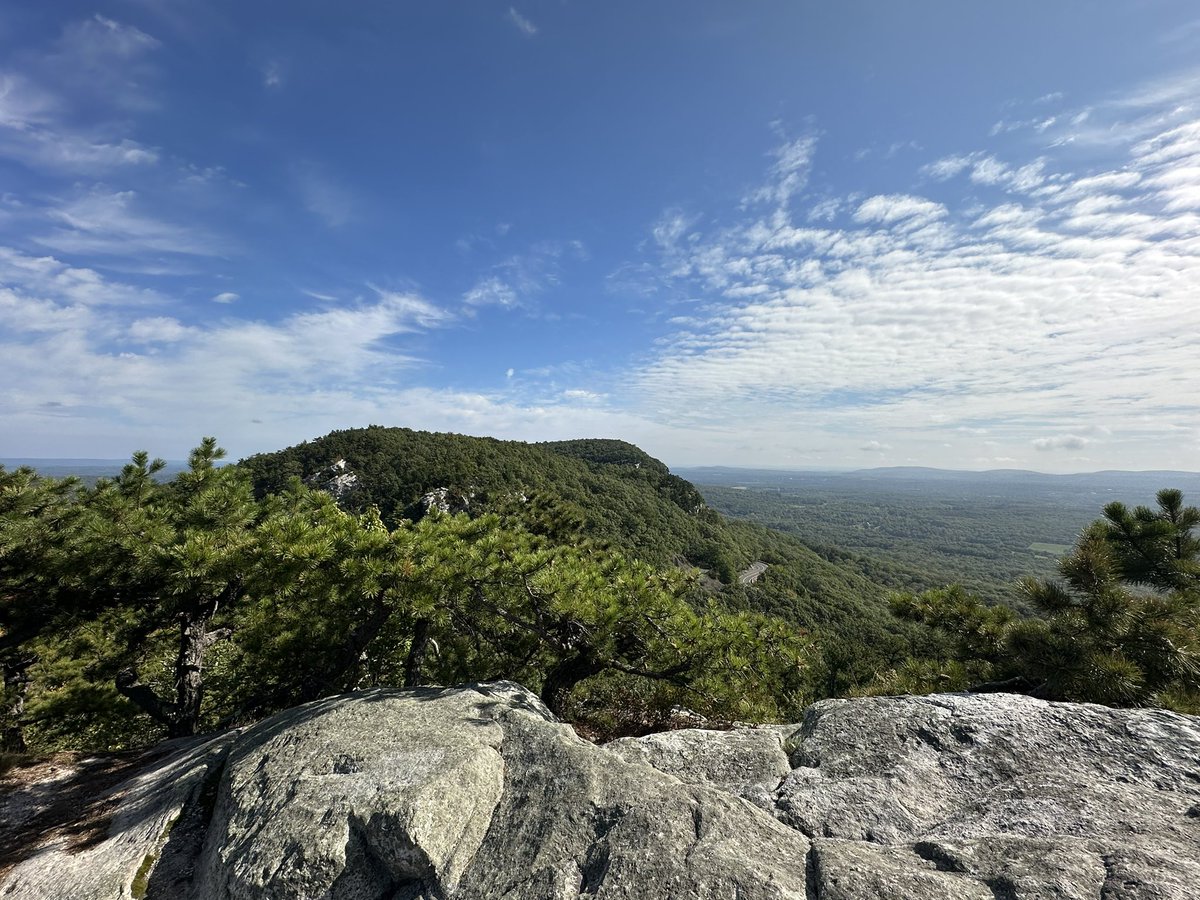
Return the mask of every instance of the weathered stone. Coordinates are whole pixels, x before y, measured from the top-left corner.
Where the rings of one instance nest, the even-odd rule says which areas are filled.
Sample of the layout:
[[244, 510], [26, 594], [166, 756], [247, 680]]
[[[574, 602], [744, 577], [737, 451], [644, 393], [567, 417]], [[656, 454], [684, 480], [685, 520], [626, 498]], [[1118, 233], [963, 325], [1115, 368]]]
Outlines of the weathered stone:
[[338, 898], [389, 896], [399, 885], [436, 885], [444, 893], [452, 892], [482, 841], [503, 788], [504, 763], [497, 749], [505, 735], [499, 724], [477, 714], [478, 694], [427, 689], [408, 693], [402, 700], [381, 691], [309, 704], [270, 719], [249, 730], [235, 745], [222, 783], [199, 882], [198, 896], [207, 898], [324, 897]]
[[361, 480], [357, 474], [349, 470], [348, 465], [345, 459], [339, 459], [303, 480], [306, 485], [325, 492], [331, 495], [340, 503], [344, 501], [359, 490], [362, 486]]
[[551, 729], [527, 717], [507, 721], [505, 734], [506, 791], [493, 819], [493, 830], [477, 857], [460, 897], [473, 899], [540, 900], [551, 897], [642, 898], [805, 898], [804, 861], [808, 840], [745, 804], [709, 786], [690, 786], [643, 765], [626, 763], [617, 756], [574, 737], [565, 725]]
[[795, 730], [795, 726], [763, 726], [727, 731], [684, 729], [655, 734], [640, 738], [621, 738], [603, 746], [630, 762], [643, 762], [688, 782], [713, 784], [735, 792], [750, 786], [768, 785], [773, 791], [791, 771], [788, 755], [783, 748], [783, 738]]
[[203, 803], [206, 787], [212, 787], [235, 735], [229, 733], [207, 740], [183, 742], [179, 750], [162, 757], [127, 780], [98, 793], [70, 827], [50, 829], [33, 853], [15, 865], [0, 881], [0, 897], [10, 900], [91, 900], [145, 897], [153, 870], [165, 863], [163, 874], [177, 866], [178, 856], [165, 850], [173, 835], [180, 839], [187, 828], [180, 828], [188, 810]]
[[111, 792], [121, 802], [104, 839], [83, 849], [53, 837], [0, 880], [0, 897], [83, 900], [137, 896], [186, 900], [319, 898], [339, 900], [551, 900], [555, 898], [711, 898], [848, 900], [852, 898], [1181, 900], [1197, 896], [1200, 868], [1200, 720], [1165, 712], [1054, 704], [1010, 695], [883, 698], [819, 703], [798, 726], [679, 731], [597, 747], [580, 739], [522, 687], [503, 683], [456, 689], [367, 692], [323, 700], [273, 717], [252, 728], [177, 750]]
[[1116, 710], [1093, 705], [1055, 704], [1015, 695], [939, 695], [821, 702], [810, 709], [797, 732], [785, 740], [794, 769], [776, 794], [780, 819], [808, 834], [891, 843], [931, 838], [959, 840], [1002, 834], [1038, 838], [1068, 837], [1097, 839], [1144, 836], [1194, 845], [1200, 837], [1200, 824], [1185, 814], [1200, 796], [1200, 729], [1196, 719], [1158, 710]]
[[943, 871], [901, 848], [889, 847], [866, 842], [823, 839], [814, 841], [811, 873], [812, 895], [823, 900], [899, 900], [903, 898], [920, 898], [924, 900], [995, 900], [995, 894], [984, 885], [958, 874]]

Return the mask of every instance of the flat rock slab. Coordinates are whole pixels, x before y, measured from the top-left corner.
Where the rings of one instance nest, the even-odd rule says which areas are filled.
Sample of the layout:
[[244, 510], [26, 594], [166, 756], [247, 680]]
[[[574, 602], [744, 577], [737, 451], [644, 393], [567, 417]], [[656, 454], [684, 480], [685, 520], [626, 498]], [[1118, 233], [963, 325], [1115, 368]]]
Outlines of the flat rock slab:
[[799, 724], [729, 731], [683, 730], [598, 747], [579, 738], [519, 685], [501, 683], [453, 689], [381, 690], [329, 698], [159, 757], [109, 792], [116, 808], [105, 835], [85, 848], [49, 837], [0, 879], [0, 898], [228, 900], [529, 900], [655, 898], [994, 900], [998, 898], [1194, 898], [1200, 894], [1200, 720], [1164, 712], [1049, 703], [1011, 695], [880, 698], [818, 703]]
[[693, 750], [697, 741], [727, 748], [749, 740], [749, 759], [761, 759], [765, 738], [756, 729], [705, 739], [697, 732], [675, 732], [643, 738], [643, 760], [682, 778], [725, 785], [813, 840], [812, 887], [815, 897], [1024, 898], [1200, 898], [1200, 719], [1159, 710], [1119, 710], [1093, 705], [1050, 703], [1019, 695], [952, 695], [823, 701], [809, 708], [801, 725], [791, 727], [781, 740], [791, 771], [769, 792], [760, 784], [727, 785], [729, 762]]

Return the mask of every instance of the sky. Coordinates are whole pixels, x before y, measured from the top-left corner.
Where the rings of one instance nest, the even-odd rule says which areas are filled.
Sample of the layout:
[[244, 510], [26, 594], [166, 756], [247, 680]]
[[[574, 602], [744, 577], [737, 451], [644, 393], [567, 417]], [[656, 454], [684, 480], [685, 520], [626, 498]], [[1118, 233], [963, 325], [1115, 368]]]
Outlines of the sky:
[[922, 2], [771, 0], [518, 0], [228, 2], [224, 0], [61, 0], [0, 6], [0, 457], [123, 457], [138, 449], [174, 459], [211, 434], [236, 458], [369, 423], [524, 440], [606, 437], [628, 439], [673, 466], [1027, 468], [1050, 472], [1200, 468], [1200, 16], [1195, 0]]

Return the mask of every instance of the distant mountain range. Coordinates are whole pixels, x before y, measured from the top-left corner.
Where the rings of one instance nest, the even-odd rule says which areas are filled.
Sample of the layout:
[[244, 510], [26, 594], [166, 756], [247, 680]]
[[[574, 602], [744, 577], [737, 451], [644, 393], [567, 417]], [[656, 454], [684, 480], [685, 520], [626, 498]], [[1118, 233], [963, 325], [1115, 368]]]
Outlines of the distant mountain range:
[[1189, 495], [1200, 495], [1200, 473], [1168, 470], [1112, 470], [1067, 474], [1052, 474], [1020, 469], [1000, 469], [980, 471], [956, 470], [911, 466], [832, 471], [759, 469], [716, 466], [680, 468], [676, 473], [694, 483], [730, 486], [742, 485], [760, 487], [776, 485], [794, 488], [801, 484], [832, 486], [853, 490], [870, 490], [873, 486], [898, 491], [919, 491], [935, 484], [946, 488], [956, 487], [969, 492], [1048, 492], [1065, 491], [1075, 494], [1111, 494], [1121, 499], [1129, 496], [1131, 502], [1151, 502], [1156, 491], [1165, 487], [1179, 488]]
[[[59, 478], [74, 476], [91, 482], [98, 478], [115, 476], [130, 461], [128, 457], [123, 459], [78, 458], [0, 458], [0, 464], [9, 469], [29, 466], [45, 476]], [[160, 477], [169, 479], [188, 467], [185, 460], [169, 460]]]
[[1200, 473], [1169, 470], [1109, 470], [1064, 474], [1052, 474], [1023, 469], [997, 469], [977, 471], [944, 469], [913, 466], [885, 467], [857, 470], [847, 473], [858, 477], [931, 479], [964, 481], [981, 480], [1032, 480], [1055, 481], [1062, 480], [1085, 481], [1107, 481], [1115, 479], [1123, 481], [1147, 480], [1157, 483], [1173, 479], [1200, 479]]

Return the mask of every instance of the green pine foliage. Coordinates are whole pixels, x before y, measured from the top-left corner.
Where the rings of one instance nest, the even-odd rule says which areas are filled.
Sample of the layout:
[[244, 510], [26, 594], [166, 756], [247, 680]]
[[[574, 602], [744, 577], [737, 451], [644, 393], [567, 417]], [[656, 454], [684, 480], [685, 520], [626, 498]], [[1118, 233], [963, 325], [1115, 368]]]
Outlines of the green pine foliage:
[[805, 665], [812, 643], [794, 624], [705, 595], [695, 571], [636, 560], [607, 542], [589, 537], [573, 506], [520, 501], [517, 514], [430, 514], [388, 522], [378, 508], [345, 511], [329, 495], [291, 478], [276, 492], [255, 497], [248, 469], [216, 464], [224, 453], [208, 438], [192, 454], [188, 469], [168, 484], [155, 479], [162, 465], [140, 452], [117, 478], [86, 485], [0, 469], [0, 651], [6, 658], [5, 732], [17, 748], [114, 748], [246, 722], [296, 703], [355, 688], [513, 678], [535, 687], [555, 712], [596, 711], [591, 683], [629, 695], [650, 693], [731, 719], [792, 715], [806, 698]]
[[1157, 495], [1158, 509], [1140, 506], [1131, 511], [1118, 502], [1105, 506], [1104, 517], [1084, 531], [1072, 552], [1059, 562], [1060, 579], [1026, 579], [1020, 587], [1034, 615], [1020, 618], [1004, 607], [990, 607], [959, 587], [893, 598], [893, 610], [901, 617], [927, 625], [951, 640], [950, 653], [940, 660], [914, 660], [881, 676], [871, 688], [873, 692], [924, 691], [950, 688], [1001, 689], [1021, 691], [1049, 699], [1096, 702], [1116, 706], [1164, 706], [1190, 712], [1200, 711], [1200, 542], [1192, 532], [1200, 521], [1200, 509], [1184, 506], [1180, 491], [1164, 490]]
[[[776, 615], [814, 634], [818, 656], [837, 643], [859, 646], [861, 660], [840, 676], [856, 683], [873, 678], [874, 671], [924, 649], [937, 639], [889, 614], [886, 601], [887, 590], [870, 560], [858, 555], [823, 556], [796, 538], [758, 525], [728, 520], [707, 506], [694, 487], [640, 449], [623, 441], [591, 439], [534, 444], [373, 426], [336, 432], [290, 448], [245, 459], [238, 466], [249, 472], [258, 496], [281, 491], [294, 476], [319, 484], [340, 459], [358, 479], [355, 488], [340, 499], [344, 508], [358, 513], [374, 507], [390, 527], [405, 519], [418, 520], [426, 513], [420, 499], [433, 490], [445, 489], [471, 517], [493, 512], [521, 521], [523, 528], [559, 543], [586, 541], [658, 567], [698, 569], [706, 575], [701, 588], [728, 607]], [[736, 575], [759, 559], [771, 567], [754, 585], [740, 585]]]
[[[174, 480], [162, 481], [163, 463], [138, 452], [118, 476], [91, 484], [0, 468], [0, 660], [4, 675], [0, 733], [4, 750], [121, 748], [251, 721], [294, 704], [361, 687], [515, 679], [539, 691], [551, 709], [604, 736], [648, 730], [667, 722], [678, 704], [722, 721], [790, 719], [815, 698], [860, 693], [1014, 689], [1053, 699], [1200, 710], [1200, 513], [1176, 491], [1159, 492], [1157, 508], [1110, 505], [1060, 564], [1060, 579], [1026, 579], [1021, 588], [1026, 616], [955, 586], [894, 596], [886, 607], [872, 561], [854, 554], [817, 553], [794, 537], [744, 522], [729, 522], [705, 506], [692, 487], [631, 444], [594, 440], [535, 445], [371, 427], [341, 433], [238, 465], [220, 465], [224, 451], [206, 437]], [[304, 483], [321, 483], [338, 459], [358, 478], [353, 491], [338, 498]], [[427, 509], [422, 497], [441, 488], [458, 513]], [[754, 560], [768, 564], [760, 579], [744, 585], [736, 575]]]

